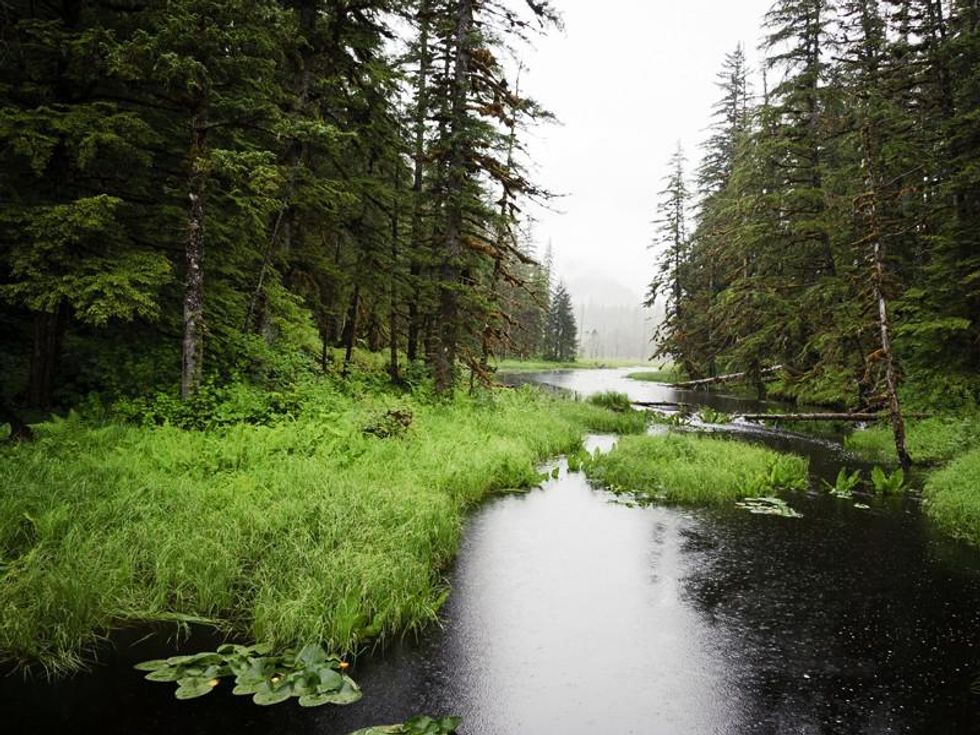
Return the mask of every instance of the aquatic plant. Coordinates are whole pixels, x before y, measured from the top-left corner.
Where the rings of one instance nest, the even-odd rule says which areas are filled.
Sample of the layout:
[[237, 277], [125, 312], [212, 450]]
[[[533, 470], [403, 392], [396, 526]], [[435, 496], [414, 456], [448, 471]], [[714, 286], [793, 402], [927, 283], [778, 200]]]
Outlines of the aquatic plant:
[[298, 651], [287, 650], [280, 654], [272, 654], [269, 646], [224, 644], [215, 651], [148, 661], [135, 665], [136, 670], [149, 672], [145, 678], [157, 682], [174, 682], [178, 685], [175, 693], [176, 699], [190, 699], [209, 694], [224, 677], [235, 677], [235, 695], [251, 695], [256, 705], [272, 705], [296, 697], [301, 706], [312, 707], [327, 704], [349, 704], [359, 700], [363, 694], [356, 683], [342, 671], [348, 666], [338, 656], [330, 655], [319, 645], [307, 645]]
[[700, 421], [706, 424], [727, 424], [731, 422], [731, 416], [723, 412], [718, 411], [710, 407], [703, 407], [698, 413], [698, 417]]
[[776, 497], [756, 497], [737, 502], [736, 507], [746, 510], [753, 514], [772, 515], [791, 518], [799, 518], [803, 515], [791, 508], [784, 500]]
[[593, 457], [584, 467], [592, 482], [615, 492], [629, 492], [641, 500], [692, 503], [718, 503], [750, 496], [770, 495], [774, 490], [806, 487], [808, 462], [799, 456], [778, 453], [767, 448], [727, 439], [689, 434], [669, 434], [657, 436], [624, 437], [611, 452]]
[[829, 483], [825, 480], [822, 480], [823, 485], [828, 489], [830, 495], [843, 499], [851, 499], [853, 496], [853, 490], [860, 484], [861, 478], [861, 473], [859, 469], [849, 474], [846, 467], [841, 467], [833, 484]]
[[652, 423], [668, 426], [677, 427], [685, 427], [690, 426], [691, 420], [690, 415], [682, 411], [670, 413], [665, 413], [657, 411], [649, 411]]
[[871, 471], [870, 477], [872, 484], [877, 492], [885, 494], [893, 494], [901, 491], [905, 483], [905, 476], [904, 472], [900, 467], [891, 473], [886, 473], [880, 466], [875, 466]]
[[463, 721], [458, 717], [445, 717], [437, 719], [423, 715], [415, 717], [401, 724], [371, 727], [358, 730], [348, 735], [453, 735]]
[[628, 395], [624, 393], [612, 391], [608, 391], [591, 395], [587, 400], [591, 404], [619, 412], [626, 412], [632, 410], [632, 402]]
[[579, 449], [578, 451], [568, 454], [567, 457], [568, 468], [570, 472], [577, 472], [583, 470], [586, 464], [591, 460], [592, 456], [583, 449]]

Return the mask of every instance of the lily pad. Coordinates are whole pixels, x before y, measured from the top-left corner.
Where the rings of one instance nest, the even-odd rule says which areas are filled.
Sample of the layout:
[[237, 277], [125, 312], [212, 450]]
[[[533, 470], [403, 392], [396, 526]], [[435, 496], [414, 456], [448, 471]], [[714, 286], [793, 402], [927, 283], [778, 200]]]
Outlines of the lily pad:
[[772, 515], [793, 518], [803, 517], [800, 513], [791, 508], [785, 501], [780, 498], [772, 497], [758, 497], [756, 498], [749, 498], [736, 503], [736, 507], [746, 510], [753, 514]]
[[279, 689], [262, 692], [262, 691], [255, 693], [253, 697], [253, 702], [258, 705], [267, 706], [277, 704], [287, 700], [293, 695], [290, 687], [283, 687]]
[[175, 693], [176, 698], [182, 700], [196, 698], [210, 693], [216, 684], [214, 680], [210, 680], [202, 678], [186, 678], [181, 680], [181, 683]]

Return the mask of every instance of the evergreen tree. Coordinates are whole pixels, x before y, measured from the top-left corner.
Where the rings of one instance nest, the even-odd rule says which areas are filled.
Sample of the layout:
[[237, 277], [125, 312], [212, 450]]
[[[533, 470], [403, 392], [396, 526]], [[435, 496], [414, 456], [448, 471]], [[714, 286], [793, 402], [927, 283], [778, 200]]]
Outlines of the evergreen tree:
[[[659, 352], [673, 354], [683, 365], [687, 360], [687, 350], [682, 339], [687, 332], [686, 311], [683, 304], [685, 292], [684, 279], [689, 260], [689, 241], [687, 229], [688, 206], [690, 197], [685, 178], [685, 155], [679, 142], [677, 149], [669, 161], [669, 172], [664, 182], [664, 188], [659, 193], [659, 201], [657, 205], [656, 236], [653, 246], [662, 248], [658, 274], [650, 284], [645, 305], [652, 308], [661, 296], [666, 302], [665, 317], [659, 328], [659, 336], [663, 337]], [[690, 370], [691, 366], [685, 363], [685, 369]]]
[[545, 323], [544, 349], [544, 358], [549, 361], [568, 362], [574, 361], [577, 353], [577, 328], [570, 296], [564, 285], [559, 283], [552, 296]]

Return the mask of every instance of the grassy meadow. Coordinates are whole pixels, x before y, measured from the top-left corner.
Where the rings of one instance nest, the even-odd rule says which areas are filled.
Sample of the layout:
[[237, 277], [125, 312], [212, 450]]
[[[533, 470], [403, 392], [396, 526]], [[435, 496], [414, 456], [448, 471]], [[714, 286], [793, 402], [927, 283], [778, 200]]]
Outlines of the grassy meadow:
[[538, 484], [537, 463], [550, 456], [578, 448], [584, 431], [642, 432], [646, 419], [635, 412], [619, 413], [526, 389], [500, 391], [444, 402], [376, 391], [359, 394], [323, 380], [292, 396], [289, 413], [261, 424], [231, 421], [203, 431], [108, 421], [97, 423], [72, 416], [36, 426], [37, 441], [0, 448], [0, 660], [23, 664], [40, 663], [53, 674], [81, 667], [93, 643], [116, 626], [154, 621], [198, 622], [278, 647], [317, 642], [344, 653], [432, 621], [447, 591], [441, 572], [455, 555], [467, 509], [496, 490]]

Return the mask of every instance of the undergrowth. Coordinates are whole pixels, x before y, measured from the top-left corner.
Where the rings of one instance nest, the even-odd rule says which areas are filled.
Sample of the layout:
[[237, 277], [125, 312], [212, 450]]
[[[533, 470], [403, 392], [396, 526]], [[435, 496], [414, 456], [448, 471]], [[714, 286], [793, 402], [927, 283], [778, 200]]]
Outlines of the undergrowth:
[[[642, 432], [646, 419], [636, 412], [620, 413], [523, 389], [441, 401], [376, 391], [358, 395], [346, 384], [322, 381], [295, 389], [294, 409], [254, 423], [208, 422], [209, 431], [185, 430], [151, 415], [142, 427], [109, 420], [97, 426], [75, 414], [36, 427], [36, 442], [0, 448], [0, 661], [41, 664], [56, 675], [80, 667], [100, 635], [123, 623], [150, 621], [200, 621], [280, 649], [315, 642], [341, 653], [432, 621], [447, 591], [440, 572], [456, 553], [466, 509], [495, 490], [538, 484], [537, 462], [578, 447], [583, 432]], [[386, 439], [366, 430], [393, 415], [410, 417], [406, 427]]]

